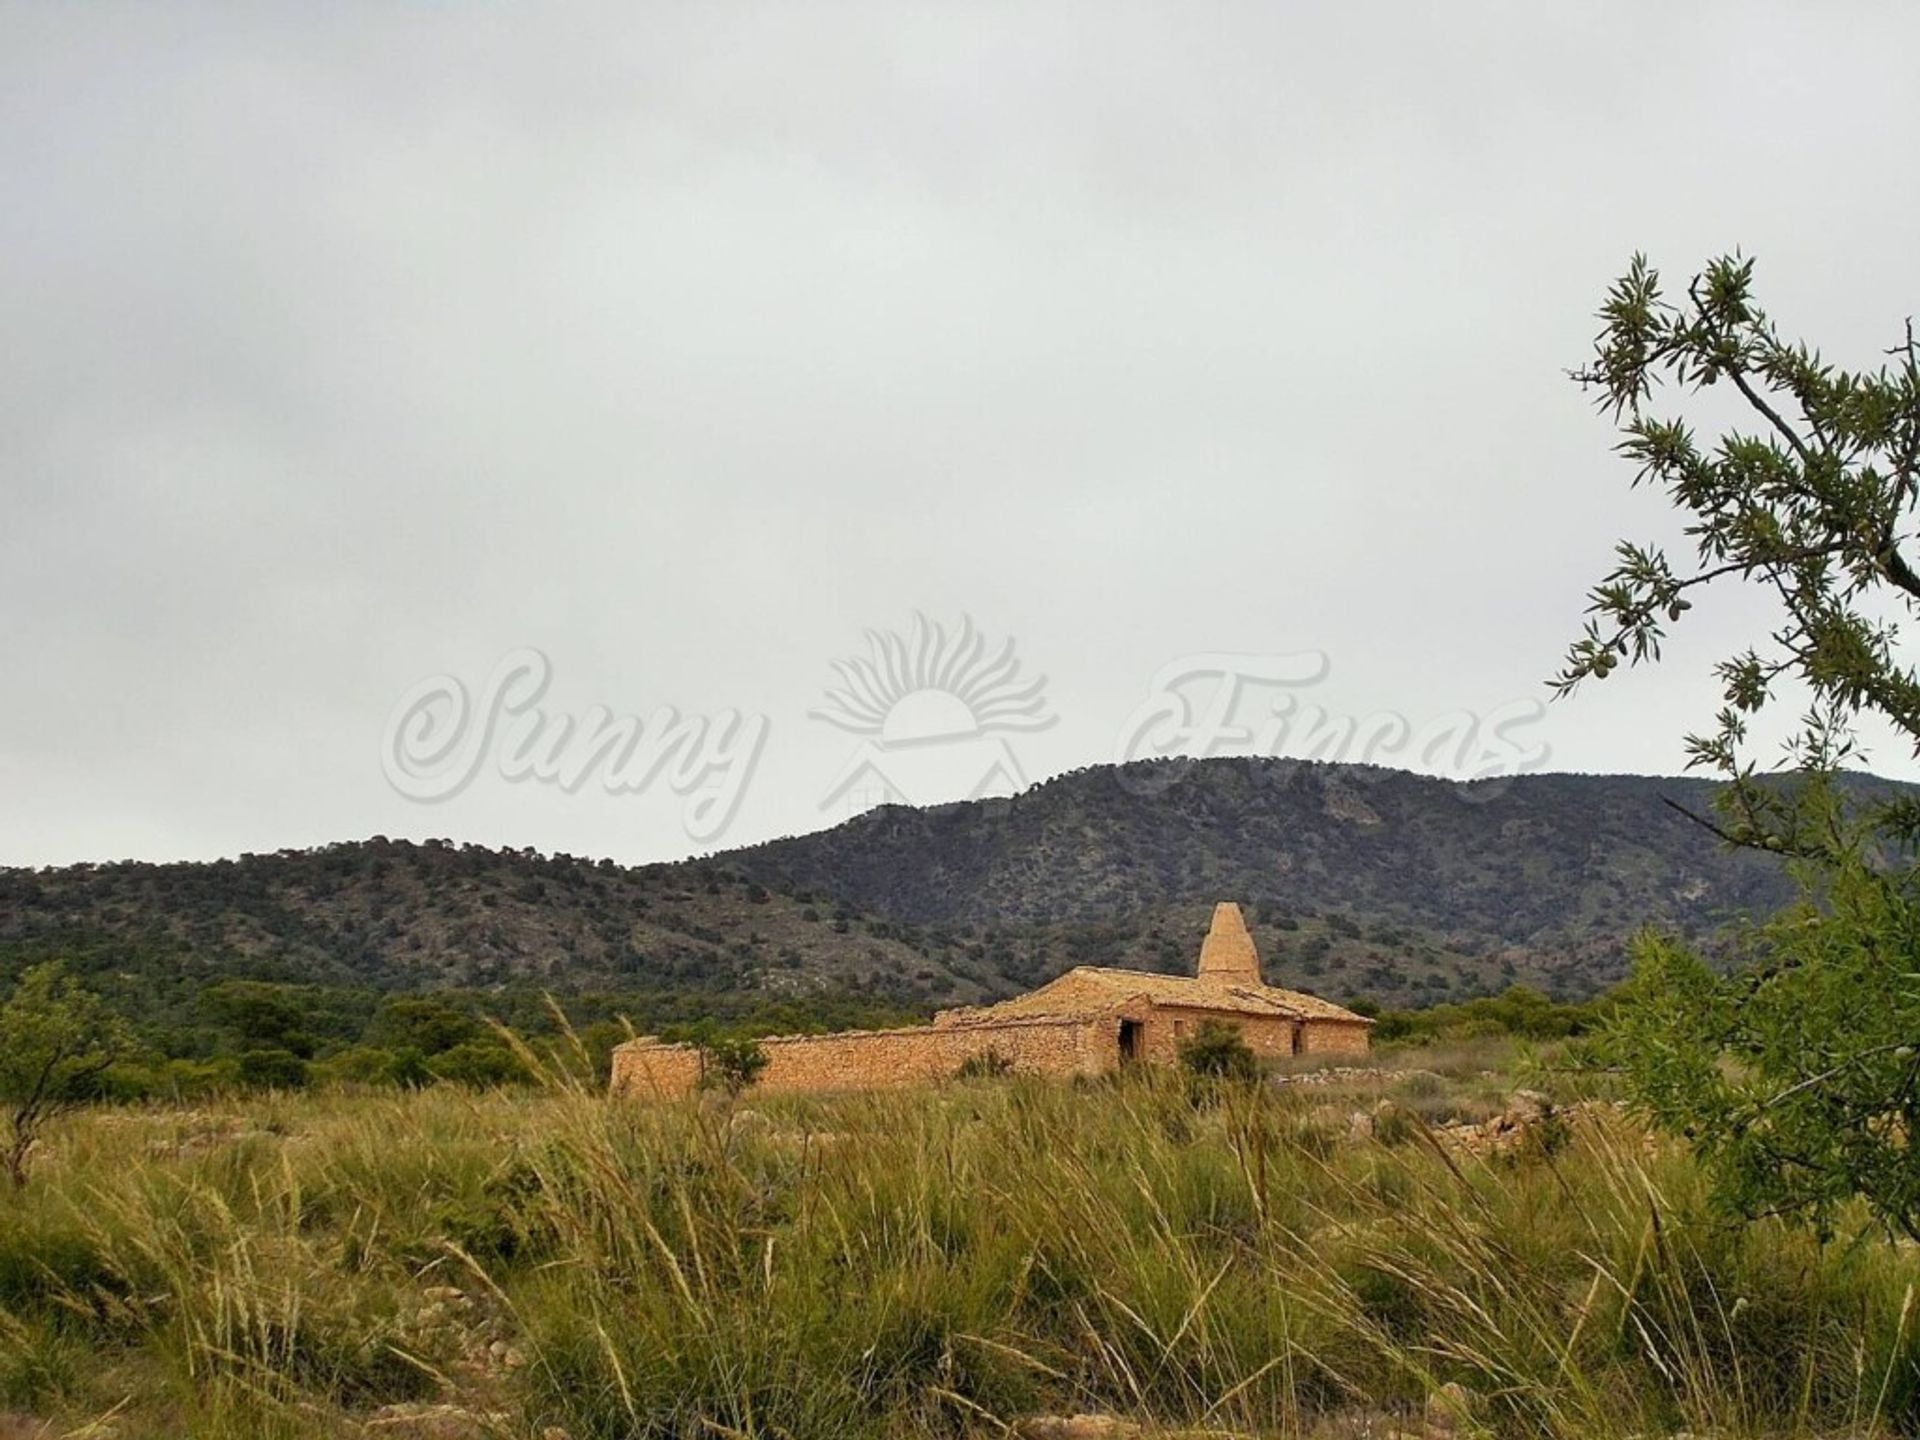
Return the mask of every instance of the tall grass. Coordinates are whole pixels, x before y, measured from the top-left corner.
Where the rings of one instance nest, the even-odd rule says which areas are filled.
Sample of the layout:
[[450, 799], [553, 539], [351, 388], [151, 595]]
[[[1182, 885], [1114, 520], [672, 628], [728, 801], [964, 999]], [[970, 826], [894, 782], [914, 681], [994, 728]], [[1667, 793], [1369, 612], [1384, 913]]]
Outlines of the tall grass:
[[1584, 1114], [1563, 1144], [1482, 1161], [1442, 1149], [1419, 1123], [1389, 1128], [1399, 1144], [1349, 1139], [1351, 1096], [1228, 1089], [1197, 1097], [1170, 1075], [1079, 1088], [1001, 1079], [906, 1095], [638, 1106], [562, 1085], [545, 1094], [432, 1092], [272, 1099], [229, 1112], [110, 1111], [79, 1118], [0, 1220], [0, 1410], [112, 1420], [121, 1435], [350, 1436], [404, 1404], [458, 1404], [478, 1435], [591, 1437], [1000, 1435], [1022, 1415], [1098, 1409], [1168, 1426], [1300, 1436], [1348, 1412], [1414, 1411], [1445, 1384], [1464, 1387], [1471, 1428], [1512, 1436], [1751, 1435], [1920, 1431], [1919, 1261], [1877, 1239], [1825, 1245], [1769, 1222], [1740, 1226], [1712, 1213], [1687, 1155], [1606, 1110]]

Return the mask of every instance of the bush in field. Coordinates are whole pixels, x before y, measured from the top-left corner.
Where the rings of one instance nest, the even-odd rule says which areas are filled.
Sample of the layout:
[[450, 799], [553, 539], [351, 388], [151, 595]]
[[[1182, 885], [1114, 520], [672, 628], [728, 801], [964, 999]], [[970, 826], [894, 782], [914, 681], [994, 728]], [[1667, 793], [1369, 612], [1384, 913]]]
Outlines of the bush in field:
[[430, 1082], [433, 1077], [418, 1050], [390, 1051], [379, 1047], [362, 1045], [346, 1048], [315, 1063], [313, 1070], [315, 1081], [364, 1085], [396, 1085], [410, 1088]]
[[229, 1057], [215, 1060], [201, 1061], [178, 1059], [168, 1061], [147, 1073], [146, 1091], [151, 1098], [179, 1101], [198, 1100], [239, 1088], [236, 1062]]
[[1257, 1058], [1242, 1036], [1238, 1027], [1222, 1021], [1208, 1020], [1202, 1022], [1191, 1036], [1179, 1044], [1179, 1061], [1186, 1072], [1195, 1077], [1242, 1081], [1256, 1079], [1260, 1073]]
[[1012, 1060], [991, 1047], [967, 1058], [957, 1069], [956, 1078], [961, 1080], [992, 1079], [1002, 1077], [1012, 1072], [1015, 1067]]
[[[1615, 567], [1589, 594], [1588, 621], [1555, 685], [1564, 694], [1627, 663], [1657, 662], [1667, 627], [1680, 625], [1704, 587], [1752, 587], [1771, 609], [1769, 627], [1716, 666], [1723, 702], [1709, 729], [1687, 740], [1691, 763], [1726, 780], [1717, 818], [1695, 817], [1726, 841], [1796, 861], [1807, 904], [1754, 936], [1748, 968], [1725, 979], [1677, 945], [1654, 937], [1636, 946], [1636, 975], [1612, 1034], [1611, 1051], [1634, 1101], [1662, 1124], [1698, 1139], [1724, 1200], [1749, 1215], [1788, 1213], [1825, 1227], [1851, 1198], [1863, 1198], [1883, 1222], [1920, 1240], [1920, 1148], [1913, 1143], [1920, 1090], [1920, 992], [1913, 963], [1920, 934], [1920, 792], [1850, 779], [1863, 721], [1920, 746], [1920, 678], [1897, 626], [1920, 617], [1920, 344], [1911, 321], [1878, 370], [1846, 372], [1781, 335], [1754, 298], [1751, 259], [1717, 258], [1678, 295], [1638, 255], [1607, 295], [1591, 364], [1576, 375], [1620, 428], [1619, 450], [1637, 467], [1633, 483], [1661, 489], [1683, 520], [1695, 554], [1676, 566], [1659, 547], [1621, 542]], [[1655, 393], [1668, 384], [1681, 395], [1721, 386], [1744, 423], [1703, 444], [1684, 414], [1652, 412]], [[1802, 710], [1777, 770], [1760, 772], [1749, 731], [1783, 702]]]
[[0, 1102], [4, 1102], [7, 1121], [3, 1161], [9, 1181], [16, 1189], [24, 1184], [30, 1154], [50, 1121], [68, 1107], [94, 1096], [96, 1085], [130, 1043], [126, 1024], [106, 1012], [97, 996], [74, 983], [56, 963], [27, 970], [0, 1013]]
[[1681, 945], [1655, 936], [1639, 941], [1626, 1001], [1598, 1053], [1627, 1076], [1638, 1105], [1659, 1123], [1687, 1136], [1712, 1169], [1722, 1198], [1743, 1213], [1786, 1213], [1828, 1229], [1851, 1196], [1864, 1196], [1881, 1220], [1912, 1238], [1920, 1238], [1920, 1150], [1912, 1134], [1920, 1112], [1920, 992], [1915, 957], [1920, 955], [1920, 878], [1879, 873], [1857, 858], [1834, 869], [1815, 898], [1762, 926], [1755, 940], [1765, 967], [1729, 975], [1715, 971]]
[[244, 1088], [258, 1090], [293, 1090], [305, 1088], [310, 1079], [309, 1066], [298, 1055], [286, 1049], [263, 1049], [245, 1052], [237, 1057], [237, 1080]]
[[200, 1009], [211, 1023], [232, 1033], [240, 1051], [288, 1051], [303, 1059], [311, 1058], [317, 1045], [308, 1029], [309, 1009], [300, 993], [292, 987], [249, 981], [224, 981], [211, 986], [199, 996]]
[[388, 1001], [375, 1016], [368, 1033], [373, 1042], [395, 1050], [410, 1048], [430, 1057], [479, 1038], [483, 1027], [474, 1016], [433, 998], [405, 997]]
[[531, 1078], [526, 1066], [508, 1045], [494, 1038], [464, 1042], [454, 1046], [431, 1058], [426, 1065], [436, 1079], [477, 1089], [528, 1082]]
[[736, 1097], [750, 1087], [769, 1061], [762, 1047], [753, 1039], [737, 1037], [718, 1037], [701, 1042], [700, 1048], [705, 1062], [702, 1084]]

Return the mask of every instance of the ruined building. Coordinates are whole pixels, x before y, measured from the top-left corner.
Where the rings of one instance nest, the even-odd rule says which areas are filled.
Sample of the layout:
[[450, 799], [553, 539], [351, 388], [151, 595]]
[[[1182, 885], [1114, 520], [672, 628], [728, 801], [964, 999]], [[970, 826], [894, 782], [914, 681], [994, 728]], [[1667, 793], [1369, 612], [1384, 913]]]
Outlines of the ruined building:
[[[995, 1005], [941, 1011], [930, 1026], [765, 1039], [759, 1042], [768, 1061], [755, 1086], [758, 1091], [830, 1091], [919, 1084], [951, 1078], [969, 1061], [991, 1054], [1017, 1071], [1063, 1076], [1098, 1075], [1135, 1062], [1172, 1062], [1182, 1041], [1208, 1019], [1227, 1022], [1264, 1058], [1316, 1053], [1359, 1054], [1368, 1050], [1370, 1021], [1336, 1004], [1263, 983], [1257, 951], [1237, 905], [1221, 902], [1216, 908], [1192, 978], [1090, 966], [1076, 967], [1036, 991]], [[615, 1049], [611, 1083], [615, 1094], [677, 1096], [700, 1085], [704, 1060], [699, 1048], [642, 1037]]]

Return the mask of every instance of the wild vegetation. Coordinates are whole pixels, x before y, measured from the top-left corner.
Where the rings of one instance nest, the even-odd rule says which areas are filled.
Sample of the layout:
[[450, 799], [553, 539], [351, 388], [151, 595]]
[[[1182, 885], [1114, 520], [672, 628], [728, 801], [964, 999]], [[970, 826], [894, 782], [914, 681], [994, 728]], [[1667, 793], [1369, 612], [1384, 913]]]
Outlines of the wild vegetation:
[[[558, 999], [528, 988], [420, 993], [242, 980], [185, 985], [175, 1005], [139, 1005], [144, 977], [137, 972], [104, 976], [51, 960], [25, 970], [0, 1016], [0, 1101], [23, 1101], [35, 1091], [36, 1064], [25, 1057], [46, 1052], [42, 1039], [60, 1028], [47, 1002], [49, 987], [57, 986], [68, 1009], [83, 1010], [95, 1035], [113, 1037], [111, 1047], [93, 1046], [83, 1072], [65, 1060], [50, 1072], [46, 1104], [80, 1101], [192, 1100], [266, 1090], [295, 1090], [337, 1083], [414, 1088], [442, 1082], [478, 1087], [532, 1081], [515, 1044], [560, 1063], [569, 1063], [558, 1042], [564, 1032], [577, 1038], [589, 1065], [604, 1075], [611, 1048], [640, 1028], [667, 1038], [709, 1042], [728, 1037], [891, 1026], [918, 1019], [914, 1013], [854, 995], [816, 995], [797, 1000], [685, 991], [571, 994]], [[33, 1045], [10, 1038], [31, 1030]]]
[[728, 854], [725, 862], [771, 887], [824, 887], [864, 910], [917, 924], [1082, 925], [1155, 915], [1229, 896], [1283, 913], [1343, 916], [1360, 924], [1391, 923], [1420, 933], [1571, 955], [1591, 936], [1619, 938], [1636, 924], [1657, 922], [1690, 932], [1713, 928], [1742, 908], [1783, 902], [1791, 891], [1777, 865], [1726, 850], [1662, 801], [1710, 808], [1713, 781], [1649, 777], [1518, 774], [1466, 785], [1378, 766], [1248, 757], [1086, 766], [1008, 800], [926, 808], [882, 807], [827, 831]]
[[24, 1183], [27, 1162], [45, 1127], [64, 1111], [85, 1100], [116, 1059], [127, 1038], [124, 1023], [108, 1015], [99, 1000], [51, 965], [29, 971], [0, 1008], [0, 1111], [6, 1117], [0, 1150], [6, 1180], [16, 1188]]
[[[1564, 694], [1628, 664], [1656, 663], [1666, 634], [1710, 587], [1749, 587], [1775, 610], [1774, 623], [1715, 667], [1723, 701], [1708, 730], [1686, 741], [1693, 766], [1723, 777], [1716, 817], [1696, 821], [1738, 850], [1794, 860], [1801, 903], [1749, 931], [1730, 975], [1676, 936], [1644, 935], [1611, 1038], [1611, 1057], [1641, 1110], [1696, 1141], [1725, 1199], [1750, 1215], [1794, 1214], [1827, 1229], [1837, 1207], [1858, 1196], [1907, 1237], [1920, 1237], [1920, 985], [1920, 803], [1910, 790], [1880, 791], [1846, 783], [1869, 732], [1886, 729], [1920, 754], [1920, 675], [1902, 647], [1899, 625], [1920, 615], [1920, 351], [1911, 318], [1877, 370], [1843, 370], [1783, 336], [1756, 300], [1752, 259], [1715, 259], [1676, 296], [1641, 256], [1607, 294], [1592, 363], [1576, 376], [1615, 420], [1637, 484], [1658, 487], [1684, 519], [1695, 557], [1676, 566], [1658, 546], [1622, 542], [1615, 569], [1592, 590], [1587, 632], [1571, 646], [1558, 686]], [[1706, 446], [1684, 412], [1713, 386], [1730, 390], [1741, 422]], [[1762, 770], [1754, 731], [1790, 704], [1782, 763]]]
[[978, 995], [977, 984], [935, 969], [912, 940], [871, 915], [815, 892], [776, 893], [720, 865], [692, 864], [629, 868], [576, 856], [375, 839], [201, 864], [118, 863], [32, 870], [0, 869], [0, 973], [53, 957], [97, 979], [95, 989], [125, 992], [142, 1010], [179, 1005], [209, 982], [242, 979], [380, 992], [518, 989], [698, 997], [699, 1003], [770, 1004], [829, 991], [892, 1004], [929, 994]]
[[[1714, 1437], [1920, 1435], [1920, 1043], [1920, 805], [1910, 791], [1844, 774], [1858, 720], [1872, 715], [1920, 742], [1920, 677], [1898, 661], [1888, 611], [1920, 609], [1920, 577], [1905, 554], [1920, 488], [1920, 360], [1910, 338], [1890, 371], [1847, 375], [1779, 339], [1751, 299], [1751, 266], [1726, 260], [1670, 305], [1641, 261], [1610, 294], [1590, 383], [1624, 425], [1623, 449], [1689, 514], [1701, 568], [1680, 575], [1656, 549], [1626, 546], [1562, 675], [1564, 689], [1653, 658], [1698, 585], [1759, 580], [1786, 608], [1786, 628], [1720, 667], [1727, 705], [1692, 753], [1725, 784], [1528, 777], [1492, 796], [1382, 771], [1228, 761], [1128, 777], [1088, 771], [998, 805], [875, 814], [824, 836], [653, 870], [387, 841], [203, 867], [114, 866], [0, 874], [0, 1094], [11, 1105], [0, 1229], [0, 1435], [499, 1438], [1056, 1436], [1046, 1418], [1093, 1411], [1108, 1435]], [[1231, 1028], [1206, 1026], [1181, 1047], [1181, 1067], [1068, 1086], [1019, 1077], [992, 1054], [922, 1092], [803, 1099], [755, 1096], [759, 1031], [900, 1017], [941, 997], [993, 996], [1082, 962], [1185, 968], [1203, 902], [1245, 896], [1275, 979], [1312, 978], [1378, 1016], [1376, 1063], [1264, 1072]], [[674, 1105], [608, 1100], [603, 1064], [624, 1012], [706, 1047], [715, 1083]], [[1658, 378], [1733, 386], [1767, 426], [1702, 452], [1685, 424], [1642, 413]], [[1813, 697], [1785, 776], [1762, 777], [1745, 757], [1749, 722], [1792, 680]], [[1799, 902], [1713, 951], [1703, 938], [1731, 913], [1764, 914], [1792, 894], [1782, 858], [1795, 862]], [[1629, 985], [1600, 994], [1627, 927], [1647, 924]]]
[[[414, 1088], [443, 1083], [478, 1087], [533, 1083], [521, 1049], [563, 1068], [575, 1065], [568, 1047], [578, 1043], [583, 1074], [605, 1076], [612, 1047], [637, 1032], [706, 1045], [721, 1073], [732, 1073], [736, 1042], [769, 1035], [923, 1023], [926, 1013], [879, 1004], [856, 995], [818, 995], [789, 1000], [684, 992], [553, 996], [523, 988], [415, 993], [240, 980], [205, 983], [175, 1006], [140, 1007], [121, 989], [117, 1006], [87, 987], [101, 978], [48, 961], [25, 972], [0, 1012], [0, 1101], [15, 1101], [24, 1134], [37, 1114], [82, 1101], [184, 1101], [343, 1083]], [[1558, 1003], [1522, 985], [1499, 994], [1420, 1010], [1384, 1009], [1366, 997], [1354, 1002], [1386, 1039], [1452, 1040], [1505, 1035], [1546, 1040], [1584, 1034], [1610, 1001]]]
[[1507, 1436], [1870, 1434], [1920, 1426], [1920, 1261], [1910, 1252], [1821, 1241], [1777, 1222], [1737, 1225], [1712, 1207], [1689, 1153], [1602, 1104], [1578, 1108], [1496, 1150], [1455, 1144], [1445, 1122], [1495, 1114], [1512, 1088], [1507, 1050], [1402, 1051], [1388, 1074], [1241, 1084], [1153, 1072], [1080, 1088], [987, 1077], [912, 1095], [736, 1101], [717, 1091], [677, 1105], [609, 1104], [597, 1088], [320, 1092], [190, 1108], [99, 1108], [67, 1120], [23, 1192], [0, 1210], [0, 1406], [97, 1435], [229, 1437], [808, 1437], [1003, 1436], [1029, 1416], [1097, 1412], [1151, 1425], [1266, 1436], [1385, 1434], [1389, 1423]]

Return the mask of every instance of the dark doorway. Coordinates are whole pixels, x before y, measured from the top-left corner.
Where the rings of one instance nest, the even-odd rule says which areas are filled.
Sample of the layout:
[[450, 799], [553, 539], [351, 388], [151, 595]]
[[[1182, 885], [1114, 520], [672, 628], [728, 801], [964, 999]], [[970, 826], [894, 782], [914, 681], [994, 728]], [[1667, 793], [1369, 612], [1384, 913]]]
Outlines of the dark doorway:
[[1119, 1053], [1122, 1064], [1138, 1060], [1141, 1056], [1143, 1029], [1143, 1022], [1123, 1019], [1120, 1023], [1119, 1032]]

